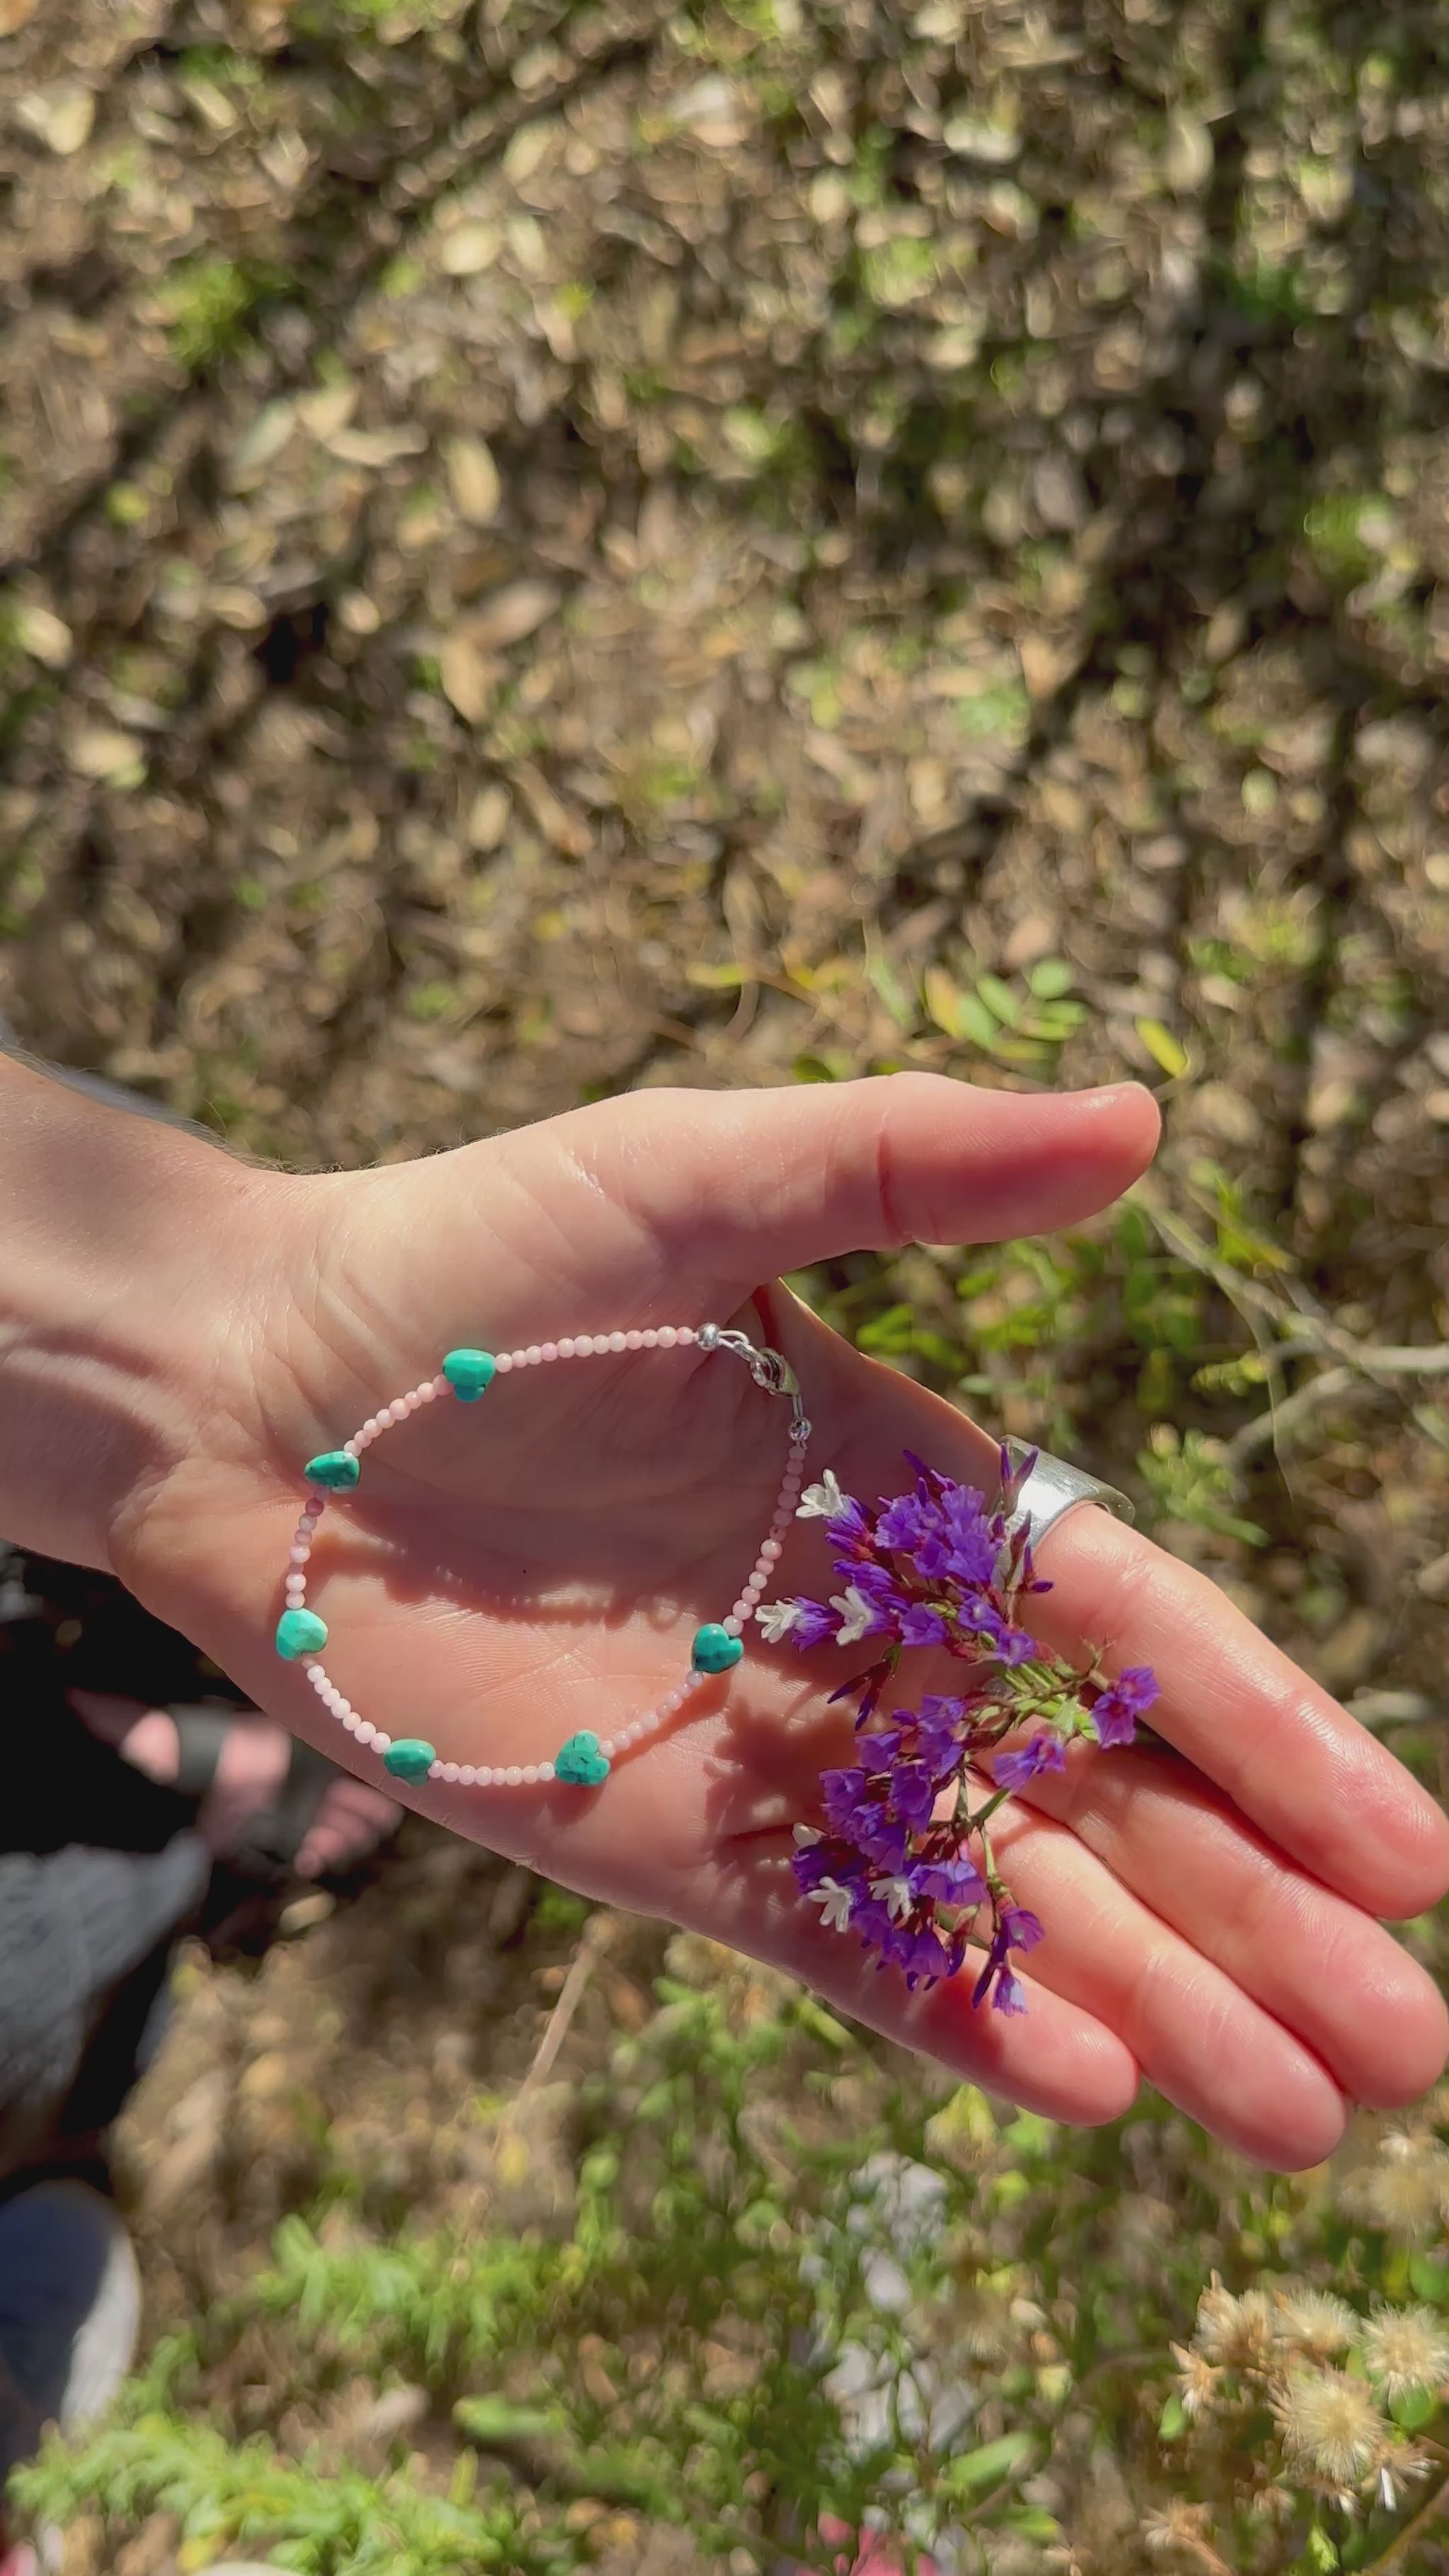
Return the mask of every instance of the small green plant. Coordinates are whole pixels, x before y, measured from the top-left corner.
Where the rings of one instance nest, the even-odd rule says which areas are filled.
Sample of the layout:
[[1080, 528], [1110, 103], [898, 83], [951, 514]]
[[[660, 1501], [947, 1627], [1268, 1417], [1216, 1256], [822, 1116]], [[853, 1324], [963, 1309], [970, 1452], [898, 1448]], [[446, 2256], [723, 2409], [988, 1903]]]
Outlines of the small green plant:
[[286, 292], [286, 274], [268, 262], [242, 262], [223, 257], [202, 256], [181, 261], [169, 272], [158, 294], [158, 308], [176, 358], [190, 372], [201, 372], [237, 349], [243, 342], [250, 319], [261, 304]]
[[[925, 1004], [932, 1022], [948, 1036], [975, 1046], [1006, 1063], [1036, 1068], [1050, 1064], [1054, 1054], [1087, 1018], [1086, 1006], [1071, 997], [1075, 976], [1066, 961], [1047, 957], [1031, 968], [1023, 979], [1006, 979], [993, 973], [977, 972], [970, 982], [959, 981], [939, 965], [928, 969], [922, 981]], [[983, 700], [964, 702], [979, 709]]]
[[1361, 531], [1371, 512], [1383, 513], [1384, 503], [1374, 494], [1345, 492], [1320, 498], [1307, 509], [1303, 521], [1303, 534], [1316, 567], [1333, 586], [1346, 591], [1366, 580], [1376, 560]]
[[1188, 1522], [1251, 1546], [1266, 1545], [1267, 1533], [1237, 1510], [1231, 1475], [1220, 1443], [1195, 1428], [1180, 1432], [1172, 1424], [1154, 1423], [1147, 1446], [1138, 1456], [1138, 1467], [1162, 1517]]

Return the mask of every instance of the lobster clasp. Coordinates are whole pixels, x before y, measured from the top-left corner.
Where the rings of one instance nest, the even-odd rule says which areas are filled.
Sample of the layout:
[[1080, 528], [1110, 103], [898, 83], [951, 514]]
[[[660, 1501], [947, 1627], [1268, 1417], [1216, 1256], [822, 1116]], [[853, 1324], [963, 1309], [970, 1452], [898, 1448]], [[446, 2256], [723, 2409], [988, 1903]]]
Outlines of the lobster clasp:
[[698, 1329], [698, 1345], [706, 1351], [725, 1350], [746, 1362], [755, 1385], [773, 1395], [798, 1399], [798, 1382], [789, 1364], [780, 1353], [769, 1347], [756, 1346], [741, 1332], [709, 1323]]
[[780, 1353], [769, 1347], [751, 1349], [748, 1364], [755, 1383], [769, 1393], [779, 1396], [795, 1396], [798, 1392], [798, 1381], [792, 1368]]

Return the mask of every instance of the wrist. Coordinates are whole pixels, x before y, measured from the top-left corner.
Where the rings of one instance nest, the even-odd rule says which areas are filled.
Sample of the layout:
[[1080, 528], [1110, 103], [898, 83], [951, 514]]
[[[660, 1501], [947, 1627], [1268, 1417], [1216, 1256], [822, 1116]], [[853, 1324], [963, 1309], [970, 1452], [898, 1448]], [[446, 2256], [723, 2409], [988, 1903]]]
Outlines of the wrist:
[[44, 1073], [0, 1056], [0, 1535], [37, 1551], [100, 1566], [111, 1564], [115, 1532], [175, 1466], [193, 1442], [228, 1311], [234, 1312], [245, 1242], [268, 1239], [248, 1224], [257, 1196], [279, 1185], [193, 1133], [101, 1104]]

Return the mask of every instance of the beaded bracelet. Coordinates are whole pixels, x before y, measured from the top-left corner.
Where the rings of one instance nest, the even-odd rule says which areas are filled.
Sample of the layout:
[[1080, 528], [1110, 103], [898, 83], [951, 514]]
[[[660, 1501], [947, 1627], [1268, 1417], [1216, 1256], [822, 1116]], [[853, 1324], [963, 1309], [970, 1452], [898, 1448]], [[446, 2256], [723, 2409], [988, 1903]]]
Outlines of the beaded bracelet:
[[[310, 1490], [289, 1551], [284, 1607], [274, 1635], [277, 1654], [300, 1665], [322, 1704], [359, 1743], [370, 1747], [390, 1774], [408, 1782], [427, 1780], [479, 1787], [600, 1784], [619, 1755], [647, 1739], [680, 1710], [703, 1681], [731, 1669], [743, 1659], [743, 1632], [770, 1581], [800, 1497], [806, 1448], [811, 1434], [795, 1375], [778, 1351], [756, 1347], [741, 1333], [710, 1323], [567, 1337], [496, 1354], [462, 1347], [445, 1355], [440, 1372], [374, 1413], [340, 1448], [315, 1455], [303, 1469]], [[768, 1530], [748, 1579], [726, 1617], [697, 1629], [687, 1673], [653, 1708], [607, 1740], [586, 1729], [573, 1733], [550, 1762], [502, 1767], [442, 1761], [431, 1743], [421, 1738], [393, 1738], [362, 1717], [318, 1660], [330, 1634], [324, 1621], [306, 1605], [307, 1569], [316, 1530], [329, 1499], [358, 1487], [363, 1453], [386, 1431], [450, 1392], [464, 1403], [477, 1402], [498, 1376], [559, 1360], [691, 1347], [705, 1354], [728, 1353], [745, 1361], [756, 1386], [791, 1403], [788, 1460]]]

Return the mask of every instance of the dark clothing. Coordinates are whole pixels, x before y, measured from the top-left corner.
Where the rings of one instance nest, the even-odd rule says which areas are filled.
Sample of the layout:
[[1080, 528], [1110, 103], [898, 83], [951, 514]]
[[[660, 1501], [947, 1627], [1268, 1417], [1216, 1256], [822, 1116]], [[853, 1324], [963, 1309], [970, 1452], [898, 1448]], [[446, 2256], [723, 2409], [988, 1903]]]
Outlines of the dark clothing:
[[210, 1855], [197, 1835], [183, 1831], [158, 1853], [136, 1854], [77, 1845], [40, 1857], [22, 1853], [0, 1854], [0, 2202], [9, 2182], [39, 2166], [86, 2158], [86, 2149], [115, 2119], [137, 2077], [178, 1930], [201, 1906], [210, 1875]]
[[154, 1705], [231, 1691], [189, 1644], [149, 1616], [109, 1576], [0, 1551], [0, 2198], [40, 2167], [90, 2169], [100, 2133], [114, 2120], [138, 2074], [177, 1935], [200, 1921], [213, 1879], [212, 1856], [191, 1828], [196, 1802], [157, 1785], [94, 1736], [66, 1704], [74, 1687], [125, 1693]]

